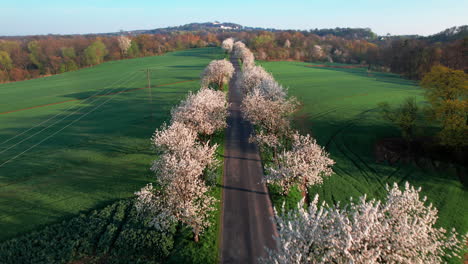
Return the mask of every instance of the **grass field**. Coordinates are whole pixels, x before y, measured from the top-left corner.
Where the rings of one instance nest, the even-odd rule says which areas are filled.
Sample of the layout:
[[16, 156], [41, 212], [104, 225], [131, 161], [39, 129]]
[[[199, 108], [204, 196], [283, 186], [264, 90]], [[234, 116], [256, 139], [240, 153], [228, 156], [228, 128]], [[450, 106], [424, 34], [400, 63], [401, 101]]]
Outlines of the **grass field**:
[[[455, 227], [460, 233], [468, 232], [468, 193], [466, 186], [462, 185], [451, 166], [443, 166], [437, 169], [415, 164], [397, 164], [392, 166], [375, 162], [374, 152], [374, 142], [385, 137], [399, 136], [398, 130], [389, 123], [383, 120], [375, 109], [378, 102], [387, 101], [392, 104], [400, 104], [407, 96], [415, 96], [420, 103], [424, 104], [423, 91], [414, 82], [403, 79], [396, 75], [380, 73], [367, 74], [365, 69], [312, 68], [307, 63], [293, 62], [260, 62], [264, 67], [274, 75], [275, 79], [289, 89], [289, 94], [298, 98], [304, 104], [295, 117], [294, 125], [304, 133], [311, 133], [317, 140], [320, 145], [325, 146], [336, 163], [334, 169], [335, 173], [320, 186], [315, 186], [310, 190], [312, 196], [317, 193], [329, 203], [348, 201], [350, 196], [357, 198], [366, 192], [371, 198], [382, 198], [385, 194], [385, 184], [396, 182], [402, 186], [406, 180], [413, 185], [422, 187], [422, 192], [439, 210], [439, 225], [446, 227]], [[274, 203], [279, 204], [278, 196], [273, 193]], [[424, 129], [434, 129], [432, 126]], [[301, 196], [296, 194], [296, 198]]]
[[[200, 73], [211, 60], [224, 57], [220, 48], [205, 48], [169, 53], [163, 56], [108, 62], [94, 67], [45, 78], [0, 85], [0, 231], [0, 241], [63, 219], [69, 218], [80, 212], [99, 207], [121, 198], [129, 197], [148, 182], [152, 173], [148, 170], [154, 157], [149, 140], [156, 127], [169, 119], [170, 109], [187, 95], [187, 91], [198, 89]], [[146, 86], [146, 76], [142, 69], [152, 68], [152, 103], [150, 103], [149, 89], [138, 89]]]
[[[216, 210], [208, 220], [213, 224], [201, 234], [199, 243], [194, 243], [192, 230], [186, 226], [175, 223], [169, 228], [163, 232], [147, 224], [152, 219], [139, 216], [134, 205], [134, 198], [122, 199], [105, 207], [66, 220], [60, 223], [51, 225], [12, 239], [0, 242], [0, 263], [90, 263], [198, 263], [202, 264], [211, 263], [218, 263], [218, 237], [220, 225], [221, 184], [224, 169], [221, 165], [217, 170], [217, 177], [216, 182], [212, 182], [210, 194], [217, 199]], [[224, 131], [220, 131], [214, 135], [211, 142], [218, 144], [217, 159], [222, 161], [224, 150]]]

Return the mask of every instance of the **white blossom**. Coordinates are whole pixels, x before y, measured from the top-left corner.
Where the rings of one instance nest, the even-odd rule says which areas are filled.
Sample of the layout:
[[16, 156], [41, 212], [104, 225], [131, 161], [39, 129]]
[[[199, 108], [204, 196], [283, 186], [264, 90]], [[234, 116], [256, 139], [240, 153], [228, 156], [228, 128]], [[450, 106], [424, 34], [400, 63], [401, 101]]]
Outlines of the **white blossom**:
[[240, 41], [236, 41], [233, 46], [233, 57], [236, 58], [241, 58], [241, 53], [243, 49], [246, 49], [246, 45], [242, 42]]
[[256, 146], [259, 146], [261, 151], [264, 151], [268, 149], [275, 149], [279, 148], [282, 143], [279, 137], [275, 134], [271, 133], [267, 133], [263, 130], [261, 130], [256, 133], [249, 136], [249, 143], [254, 143], [258, 145]]
[[158, 230], [163, 231], [167, 231], [173, 223], [177, 221], [176, 217], [168, 210], [167, 202], [164, 195], [159, 191], [153, 188], [153, 184], [148, 184], [139, 191], [135, 192], [136, 198], [135, 206], [138, 213], [141, 216], [149, 219], [149, 225], [154, 227]]
[[155, 189], [151, 184], [146, 186], [136, 193], [137, 197], [136, 207], [139, 213], [151, 219], [150, 225], [163, 230], [175, 221], [181, 221], [192, 228], [196, 241], [201, 232], [210, 225], [208, 218], [213, 209], [215, 199], [208, 194], [209, 189], [206, 185], [204, 178], [205, 170], [217, 167], [220, 163], [215, 159], [215, 154], [218, 144], [210, 145], [210, 141], [202, 143], [196, 140], [197, 136], [196, 132], [179, 122], [173, 122], [171, 126], [163, 125], [162, 129], [156, 131], [152, 139], [154, 144], [162, 153], [151, 168], [155, 173], [159, 189]]
[[215, 199], [207, 193], [208, 189], [203, 180], [199, 178], [184, 177], [187, 175], [175, 175], [169, 183], [161, 190], [154, 189], [151, 183], [134, 194], [137, 196], [136, 204], [136, 208], [140, 216], [150, 219], [148, 224], [154, 227], [161, 231], [166, 231], [174, 221], [179, 221], [191, 227], [197, 241], [199, 235], [206, 228], [210, 226], [209, 215], [213, 212], [214, 208]]
[[294, 97], [286, 99], [281, 97], [276, 100], [272, 100], [262, 95], [262, 92], [258, 88], [253, 90], [253, 92], [245, 96], [241, 105], [241, 110], [245, 119], [258, 126], [265, 131], [269, 133], [275, 132], [275, 134], [280, 134], [279, 131], [288, 131], [290, 125], [289, 116], [297, 109], [297, 101]]
[[243, 64], [243, 69], [245, 70], [246, 68], [253, 67], [255, 64], [255, 58], [253, 53], [247, 48], [243, 42], [237, 41], [238, 42], [234, 43], [233, 50], [233, 57], [241, 60]]
[[195, 145], [195, 141], [197, 137], [197, 134], [195, 130], [189, 128], [180, 122], [174, 122], [168, 127], [165, 123], [160, 129], [156, 130], [151, 139], [155, 147], [161, 152], [167, 152], [171, 153], [184, 152], [191, 148]]
[[209, 141], [201, 143], [198, 139], [198, 133], [209, 135], [226, 126], [227, 106], [226, 96], [223, 92], [205, 88], [194, 94], [190, 93], [188, 97], [176, 108], [172, 110], [173, 119], [170, 126], [164, 125], [153, 134], [152, 141], [160, 155], [154, 162], [151, 170], [155, 172], [158, 189], [150, 184], [135, 193], [137, 197], [136, 206], [139, 214], [150, 219], [149, 224], [161, 230], [166, 230], [174, 222], [179, 221], [191, 227], [194, 234], [195, 241], [197, 241], [200, 233], [211, 224], [209, 217], [214, 209], [215, 199], [208, 194], [209, 188], [206, 184], [205, 179], [206, 173], [214, 170], [219, 164], [215, 156], [218, 144], [210, 145]]
[[172, 181], [175, 176], [183, 175], [187, 178], [194, 179], [202, 176], [204, 169], [208, 167], [218, 166], [217, 161], [214, 156], [217, 146], [216, 144], [210, 147], [209, 142], [203, 143], [196, 142], [189, 148], [180, 150], [176, 152], [168, 152], [161, 155], [159, 159], [155, 160], [151, 169], [158, 176], [158, 180], [161, 184], [166, 185]]
[[188, 96], [181, 104], [172, 111], [172, 122], [179, 122], [184, 124], [189, 128], [201, 134], [207, 135], [211, 135], [217, 131], [226, 127], [226, 120], [228, 113], [228, 104], [225, 93], [221, 91], [217, 91], [207, 88], [203, 88], [194, 94], [190, 93]]
[[228, 61], [224, 59], [222, 60], [215, 60], [211, 61], [202, 74], [202, 87], [208, 88], [210, 84], [216, 84], [219, 89], [223, 89], [224, 84], [228, 83], [233, 75], [235, 70], [232, 64]]
[[258, 87], [263, 80], [274, 80], [272, 75], [265, 71], [263, 67], [259, 66], [253, 66], [248, 68], [247, 68], [239, 75], [238, 82], [239, 87], [241, 87], [244, 93], [247, 94], [252, 93], [254, 89]]
[[221, 46], [223, 50], [224, 50], [229, 53], [231, 53], [233, 48], [234, 42], [233, 38], [228, 38], [223, 41]]
[[118, 44], [119, 47], [122, 53], [122, 54], [126, 55], [129, 48], [130, 48], [131, 44], [131, 39], [125, 36], [122, 35], [117, 38]]
[[325, 53], [322, 48], [322, 47], [318, 45], [314, 45], [311, 51], [311, 56], [316, 60], [320, 60], [324, 58], [325, 57]]
[[255, 65], [255, 59], [254, 55], [248, 48], [244, 47], [245, 48], [241, 48], [237, 51], [237, 55], [239, 59], [241, 59], [243, 65], [242, 65], [244, 70]]
[[279, 184], [284, 193], [288, 193], [293, 185], [298, 184], [303, 193], [307, 193], [307, 188], [313, 185], [322, 183], [325, 176], [330, 176], [333, 172], [331, 168], [335, 162], [328, 157], [328, 153], [320, 146], [316, 142], [310, 135], [303, 136], [296, 132], [292, 136], [292, 146], [290, 150], [284, 150], [277, 158], [277, 163], [274, 163], [266, 168], [267, 173], [264, 178], [267, 182], [273, 182]]
[[267, 78], [268, 79], [263, 79], [258, 86], [259, 89], [262, 95], [266, 98], [270, 100], [280, 100], [286, 97], [287, 92], [285, 88], [275, 81], [275, 80]]
[[254, 55], [250, 50], [247, 49], [242, 53], [242, 57], [241, 57], [243, 65], [243, 69], [249, 68], [255, 66], [255, 59]]
[[284, 204], [282, 214], [275, 209], [275, 215], [279, 236], [275, 238], [278, 244], [277, 250], [268, 249], [268, 257], [260, 260], [261, 263], [273, 263], [277, 264], [296, 263], [433, 263], [445, 263], [444, 257], [458, 256], [468, 236], [460, 238], [454, 229], [449, 235], [445, 229], [435, 227], [437, 216], [437, 209], [430, 204], [426, 206], [426, 197], [420, 199], [420, 189], [415, 189], [406, 182], [404, 190], [400, 190], [396, 182], [391, 189], [387, 186], [388, 195], [384, 201], [367, 200], [365, 195], [359, 198], [357, 203], [351, 200], [348, 206], [343, 207], [339, 204], [332, 206], [323, 203], [319, 205], [317, 194], [307, 210], [301, 200], [296, 210], [285, 211]]

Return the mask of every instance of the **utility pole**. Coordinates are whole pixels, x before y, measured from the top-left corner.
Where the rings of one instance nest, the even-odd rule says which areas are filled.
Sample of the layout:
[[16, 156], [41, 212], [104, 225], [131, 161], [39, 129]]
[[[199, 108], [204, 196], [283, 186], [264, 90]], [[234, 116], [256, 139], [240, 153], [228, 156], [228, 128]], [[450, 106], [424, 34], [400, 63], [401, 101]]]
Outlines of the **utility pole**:
[[147, 82], [147, 88], [149, 92], [150, 108], [151, 116], [151, 120], [153, 123], [153, 114], [152, 103], [153, 105], [151, 86], [151, 70], [152, 69], [148, 68], [142, 71], [146, 72]]

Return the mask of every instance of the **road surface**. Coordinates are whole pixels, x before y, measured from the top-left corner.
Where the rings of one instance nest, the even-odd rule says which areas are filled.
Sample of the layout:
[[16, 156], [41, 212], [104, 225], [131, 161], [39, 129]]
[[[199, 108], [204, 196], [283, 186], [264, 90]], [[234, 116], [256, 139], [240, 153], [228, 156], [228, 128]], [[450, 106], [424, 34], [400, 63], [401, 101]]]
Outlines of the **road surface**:
[[225, 142], [225, 159], [223, 193], [221, 240], [221, 263], [257, 263], [258, 258], [266, 255], [265, 247], [274, 248], [275, 244], [273, 237], [275, 233], [275, 226], [272, 221], [273, 211], [266, 186], [261, 181], [263, 172], [258, 150], [256, 146], [247, 142], [253, 127], [241, 117], [240, 107], [242, 96], [240, 88], [236, 86], [236, 79], [240, 70], [237, 59], [230, 59], [237, 70], [230, 82], [229, 99], [231, 105], [229, 110], [228, 127]]

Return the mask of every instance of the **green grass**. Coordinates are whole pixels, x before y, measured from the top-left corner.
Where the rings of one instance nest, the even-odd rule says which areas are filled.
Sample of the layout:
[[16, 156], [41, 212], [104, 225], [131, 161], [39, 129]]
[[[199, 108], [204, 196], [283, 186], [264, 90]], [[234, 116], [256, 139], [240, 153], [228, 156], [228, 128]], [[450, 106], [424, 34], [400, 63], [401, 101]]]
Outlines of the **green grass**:
[[163, 233], [148, 224], [150, 218], [144, 219], [138, 216], [134, 203], [134, 199], [122, 199], [106, 207], [64, 221], [10, 240], [0, 242], [0, 263], [69, 263], [75, 260], [88, 263], [218, 263], [219, 231], [220, 225], [221, 187], [223, 171], [224, 130], [213, 136], [211, 142], [218, 143], [217, 158], [221, 163], [216, 172], [216, 181], [212, 183], [210, 194], [217, 199], [215, 210], [209, 219], [212, 225], [202, 233], [199, 244], [194, 242], [192, 232], [189, 227], [176, 223]]
[[[385, 185], [397, 182], [401, 187], [406, 180], [413, 185], [422, 187], [422, 192], [439, 210], [439, 225], [448, 228], [454, 227], [461, 233], [468, 233], [468, 190], [462, 185], [451, 166], [445, 166], [439, 169], [413, 164], [397, 164], [393, 166], [381, 163], [376, 163], [374, 155], [374, 144], [377, 140], [387, 137], [399, 136], [398, 130], [389, 123], [383, 120], [375, 109], [378, 102], [387, 101], [391, 104], [400, 104], [405, 97], [414, 96], [421, 104], [425, 104], [422, 89], [415, 83], [391, 74], [377, 73], [368, 76], [365, 69], [307, 68], [308, 63], [294, 62], [261, 62], [263, 66], [274, 75], [275, 79], [289, 89], [289, 94], [298, 98], [303, 104], [301, 109], [294, 118], [294, 125], [304, 133], [310, 133], [315, 137], [320, 145], [325, 146], [336, 163], [334, 167], [335, 174], [325, 180], [323, 184], [310, 189], [310, 196], [317, 194], [328, 203], [347, 202], [351, 196], [357, 198], [366, 192], [370, 198], [383, 198], [385, 194]], [[272, 198], [277, 206], [282, 199], [273, 189]], [[296, 192], [292, 196], [296, 201], [301, 195]], [[424, 129], [435, 129], [431, 125]]]
[[[109, 62], [93, 67], [50, 77], [0, 85], [0, 113], [20, 109], [75, 99], [83, 99], [96, 94], [146, 87], [146, 77], [142, 69], [152, 68], [152, 104], [150, 104], [148, 89], [134, 91], [53, 105], [0, 115], [0, 180], [0, 240], [4, 240], [49, 224], [73, 217], [79, 213], [103, 206], [119, 199], [128, 197], [151, 180], [150, 164], [154, 157], [149, 140], [155, 129], [170, 118], [170, 109], [187, 95], [187, 91], [199, 89], [198, 78], [203, 69], [211, 60], [223, 58], [223, 52], [218, 48], [205, 48], [170, 53], [161, 56]], [[19, 156], [5, 164], [1, 164], [15, 156]], [[175, 82], [182, 82], [165, 86], [158, 86]], [[28, 131], [33, 126], [44, 123]]]

